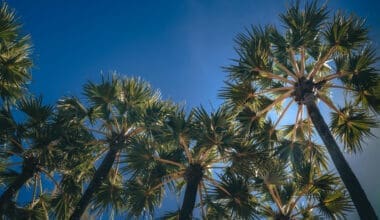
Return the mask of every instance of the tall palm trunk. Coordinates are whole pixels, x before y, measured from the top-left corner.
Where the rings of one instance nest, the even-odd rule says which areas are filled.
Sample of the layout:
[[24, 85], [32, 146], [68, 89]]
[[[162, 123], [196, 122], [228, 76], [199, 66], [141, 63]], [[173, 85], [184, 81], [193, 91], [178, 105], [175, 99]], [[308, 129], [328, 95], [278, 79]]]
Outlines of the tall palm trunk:
[[0, 198], [0, 213], [4, 213], [7, 209], [8, 205], [10, 205], [12, 201], [12, 199], [15, 195], [26, 182], [33, 177], [36, 172], [37, 172], [36, 169], [27, 169], [23, 168], [22, 173], [16, 178], [2, 195]]
[[96, 171], [93, 178], [92, 179], [86, 190], [78, 203], [75, 207], [75, 209], [73, 213], [70, 218], [70, 220], [79, 220], [83, 214], [90, 202], [96, 190], [98, 190], [102, 183], [109, 173], [112, 167], [118, 152], [118, 149], [114, 147], [111, 147], [104, 159], [99, 167]]
[[182, 206], [180, 211], [179, 220], [188, 220], [192, 219], [192, 215], [196, 200], [198, 186], [202, 178], [203, 174], [203, 169], [200, 165], [196, 164], [192, 165], [190, 165], [185, 175], [186, 182], [186, 188]]
[[9, 205], [11, 204], [12, 200], [12, 199], [15, 195], [26, 182], [30, 179], [37, 173], [39, 172], [39, 159], [33, 155], [26, 153], [23, 159], [22, 171], [20, 175], [14, 180], [0, 198], [0, 213], [5, 213], [3, 212], [8, 211], [10, 210], [6, 210]]
[[191, 182], [187, 182], [185, 194], [183, 201], [182, 207], [181, 207], [179, 219], [182, 220], [188, 220], [192, 219], [192, 215], [195, 204], [197, 193], [199, 181], [189, 181]]
[[327, 125], [314, 101], [311, 101], [306, 104], [307, 110], [316, 129], [327, 148], [328, 151], [335, 166], [338, 171], [341, 178], [347, 189], [354, 204], [361, 219], [366, 220], [377, 220], [376, 214], [358, 180], [345, 159]]

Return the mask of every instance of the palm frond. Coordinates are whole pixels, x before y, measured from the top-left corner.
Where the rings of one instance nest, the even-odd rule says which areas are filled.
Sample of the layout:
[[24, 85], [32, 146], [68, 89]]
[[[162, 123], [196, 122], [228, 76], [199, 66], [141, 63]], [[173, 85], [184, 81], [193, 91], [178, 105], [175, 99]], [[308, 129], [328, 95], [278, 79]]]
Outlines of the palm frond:
[[28, 35], [24, 36], [21, 32], [21, 26], [16, 16], [14, 11], [10, 9], [6, 3], [2, 3], [0, 11], [0, 64], [0, 96], [2, 103], [9, 107], [9, 104], [13, 104], [18, 98], [22, 97], [27, 90], [26, 85], [31, 78], [30, 72], [29, 72], [32, 65], [31, 54], [30, 56], [31, 48], [30, 38]]
[[280, 15], [281, 20], [282, 22], [288, 30], [287, 37], [287, 42], [289, 42], [290, 46], [294, 48], [298, 48], [302, 46], [307, 47], [312, 46], [314, 42], [318, 39], [318, 34], [325, 22], [328, 15], [328, 11], [325, 5], [320, 7], [318, 5], [318, 1], [311, 1], [310, 3], [306, 3], [303, 10], [300, 9], [299, 0], [284, 12], [286, 13]]
[[157, 206], [161, 203], [162, 196], [163, 192], [163, 189], [159, 188], [152, 191], [149, 184], [142, 182], [138, 179], [132, 179], [127, 182], [126, 189], [125, 188], [127, 197], [125, 205], [126, 205], [129, 215], [134, 216], [139, 216], [145, 213], [152, 214]]
[[356, 16], [352, 14], [348, 16], [339, 12], [334, 15], [332, 22], [327, 25], [327, 30], [323, 33], [330, 46], [336, 46], [341, 53], [346, 53], [361, 46], [368, 41], [367, 33], [368, 35], [368, 30], [365, 24], [365, 20], [361, 19]]
[[117, 215], [123, 210], [126, 195], [123, 187], [122, 178], [120, 174], [115, 172], [115, 170], [111, 170], [110, 174], [107, 180], [103, 182], [103, 183], [95, 195], [92, 202], [93, 206], [92, 206], [94, 210], [96, 210], [98, 214], [103, 213], [110, 209], [114, 210]]
[[356, 104], [362, 104], [362, 107], [370, 108], [376, 112], [379, 109], [378, 94], [380, 82], [379, 72], [376, 66], [376, 62], [380, 59], [376, 55], [376, 50], [369, 46], [367, 46], [355, 53], [351, 53], [350, 55], [335, 61], [337, 64], [337, 61], [340, 67], [339, 71], [349, 73], [345, 76], [340, 78], [343, 84], [350, 88], [354, 91], [355, 98], [354, 99]]
[[[258, 210], [259, 204], [257, 200], [251, 193], [252, 187], [246, 179], [237, 175], [233, 174], [227, 174], [220, 177], [219, 187], [217, 187], [210, 189], [208, 194], [210, 197], [208, 200], [217, 205], [222, 207], [225, 209], [224, 213], [233, 218], [250, 219], [257, 219], [259, 214]], [[225, 189], [227, 191], [221, 190], [221, 188]]]
[[27, 122], [26, 123], [31, 126], [45, 123], [52, 116], [53, 110], [53, 106], [48, 105], [44, 105], [42, 102], [42, 98], [41, 96], [37, 98], [32, 97], [30, 98], [25, 98], [21, 100], [18, 104], [18, 108], [24, 113], [28, 116]]
[[320, 203], [319, 204], [318, 209], [323, 216], [333, 219], [340, 218], [344, 219], [346, 216], [346, 214], [352, 210], [352, 206], [351, 201], [346, 193], [343, 189], [337, 189], [335, 190], [321, 193], [319, 198], [318, 198]]
[[365, 137], [372, 136], [371, 129], [377, 127], [376, 119], [373, 117], [364, 109], [355, 107], [353, 104], [349, 103], [344, 107], [339, 110], [343, 113], [341, 114], [335, 113], [331, 113], [331, 122], [330, 127], [332, 131], [344, 145], [345, 149], [349, 152], [353, 152], [354, 153], [362, 150], [362, 144]]

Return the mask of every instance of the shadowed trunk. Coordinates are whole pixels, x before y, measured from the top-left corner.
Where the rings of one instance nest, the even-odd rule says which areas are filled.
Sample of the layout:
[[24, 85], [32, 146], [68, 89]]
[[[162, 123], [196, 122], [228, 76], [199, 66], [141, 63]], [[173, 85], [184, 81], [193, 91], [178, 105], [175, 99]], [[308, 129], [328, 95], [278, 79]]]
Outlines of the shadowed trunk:
[[275, 220], [292, 220], [289, 216], [283, 215], [281, 214], [277, 216], [276, 215]]
[[196, 200], [198, 186], [202, 178], [203, 174], [203, 168], [198, 164], [194, 164], [190, 165], [186, 172], [185, 176], [186, 184], [186, 188], [182, 206], [180, 211], [179, 220], [188, 220], [192, 219], [192, 215]]
[[5, 213], [3, 212], [7, 211], [7, 207], [12, 203], [12, 200], [15, 195], [26, 182], [34, 176], [35, 172], [31, 172], [25, 171], [23, 169], [23, 171], [12, 183], [2, 195], [0, 198], [0, 213]]
[[17, 177], [10, 185], [0, 198], [0, 213], [4, 213], [6, 211], [11, 211], [6, 209], [12, 202], [12, 200], [15, 195], [26, 182], [30, 179], [37, 173], [39, 172], [38, 166], [39, 162], [37, 158], [31, 155], [26, 155], [24, 158], [21, 174], [17, 176]]
[[93, 178], [92, 179], [86, 190], [78, 203], [75, 207], [75, 209], [72, 215], [71, 214], [70, 220], [79, 220], [83, 214], [90, 202], [94, 194], [99, 188], [104, 180], [108, 175], [112, 167], [116, 157], [117, 152], [118, 154], [118, 149], [113, 147], [111, 147], [98, 169], [96, 171]]
[[376, 214], [364, 191], [355, 175], [344, 157], [337, 144], [321, 114], [319, 110], [314, 101], [311, 101], [306, 104], [308, 112], [314, 125], [325, 145], [337, 170], [347, 189], [354, 204], [361, 219], [366, 220], [377, 220]]

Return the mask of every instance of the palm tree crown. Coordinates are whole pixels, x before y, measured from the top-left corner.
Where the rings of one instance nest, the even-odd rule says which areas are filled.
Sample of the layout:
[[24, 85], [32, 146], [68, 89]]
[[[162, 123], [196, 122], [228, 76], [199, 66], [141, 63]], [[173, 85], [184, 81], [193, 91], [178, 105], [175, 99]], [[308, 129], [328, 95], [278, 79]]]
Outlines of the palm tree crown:
[[[68, 206], [75, 207], [71, 215], [70, 219], [78, 219], [85, 211], [87, 207], [94, 199], [99, 202], [101, 197], [97, 196], [98, 190], [104, 189], [104, 184], [111, 187], [119, 187], [122, 180], [120, 175], [119, 162], [125, 151], [132, 142], [132, 140], [142, 135], [149, 134], [152, 128], [163, 119], [166, 104], [160, 100], [159, 92], [153, 90], [148, 83], [136, 78], [125, 78], [114, 75], [111, 77], [102, 79], [101, 83], [95, 83], [89, 82], [84, 87], [84, 94], [86, 98], [86, 103], [82, 103], [76, 97], [71, 97], [60, 100], [58, 107], [61, 111], [64, 117], [68, 118], [77, 129], [87, 131], [91, 136], [85, 135], [82, 148], [88, 148], [84, 151], [69, 147], [68, 152], [71, 154], [82, 153], [83, 159], [76, 162], [82, 165], [69, 171], [62, 182], [62, 188], [69, 187], [74, 187], [73, 183], [77, 182], [77, 184], [91, 180], [85, 191], [78, 201], [78, 197], [69, 199], [71, 203], [75, 203]], [[64, 211], [62, 199], [69, 198], [69, 195], [61, 194], [60, 197], [62, 201], [57, 203], [57, 205], [61, 204], [61, 211]], [[93, 178], [83, 174], [83, 168], [93, 172]], [[95, 164], [98, 159], [102, 159], [100, 165], [96, 168]], [[114, 208], [118, 207], [118, 202], [114, 201]], [[95, 206], [98, 208], [104, 208], [104, 206]], [[79, 137], [73, 136], [74, 139]], [[106, 191], [103, 195], [107, 195]], [[82, 160], [85, 158], [89, 160]]]
[[[273, 26], [254, 27], [245, 34], [238, 35], [236, 39], [238, 46], [236, 50], [239, 56], [235, 64], [227, 68], [229, 75], [226, 87], [222, 90], [221, 95], [231, 107], [239, 112], [239, 116], [250, 129], [255, 129], [270, 112], [275, 112], [279, 113], [274, 125], [275, 129], [294, 104], [297, 108], [292, 129], [291, 145], [295, 143], [297, 135], [301, 132], [308, 132], [303, 125], [312, 122], [325, 144], [362, 218], [371, 219], [376, 218], [373, 210], [360, 185], [338, 148], [332, 134], [343, 143], [346, 151], [354, 153], [362, 149], [361, 143], [364, 138], [372, 135], [370, 128], [377, 127], [373, 116], [380, 111], [379, 90], [380, 80], [378, 72], [375, 66], [377, 59], [374, 48], [372, 48], [368, 39], [368, 30], [363, 19], [338, 12], [329, 19], [329, 12], [325, 6], [319, 6], [316, 0], [305, 4], [303, 10], [298, 1], [280, 16], [284, 29], [280, 30]], [[332, 111], [330, 129], [326, 124], [316, 104], [316, 99], [324, 104]], [[330, 91], [340, 91], [346, 101], [343, 107], [338, 107], [329, 95]], [[355, 182], [355, 187], [350, 187], [350, 182]], [[362, 190], [355, 195], [354, 190]]]
[[[180, 219], [191, 219], [198, 195], [201, 208], [202, 215], [205, 216], [204, 209], [205, 201], [205, 192], [209, 185], [219, 186], [213, 175], [213, 170], [218, 169], [222, 169], [226, 166], [224, 164], [228, 159], [229, 153], [222, 150], [232, 146], [234, 132], [231, 123], [230, 116], [225, 108], [221, 108], [209, 115], [204, 108], [198, 108], [194, 110], [187, 116], [185, 112], [177, 107], [168, 116], [165, 121], [153, 134], [151, 141], [146, 138], [136, 142], [136, 146], [129, 148], [125, 161], [128, 165], [127, 168], [133, 177], [132, 179], [133, 187], [128, 190], [129, 194], [133, 195], [136, 190], [136, 183], [141, 182], [140, 188], [160, 194], [163, 192], [165, 186], [172, 190], [176, 189], [184, 195], [182, 206], [177, 214]], [[134, 215], [140, 215], [143, 206], [137, 207], [145, 203], [138, 203], [131, 199], [128, 203], [132, 207], [129, 209], [138, 211]], [[181, 189], [186, 184], [186, 188], [183, 192]], [[149, 210], [153, 211], [151, 204]], [[161, 202], [158, 199], [156, 203]]]

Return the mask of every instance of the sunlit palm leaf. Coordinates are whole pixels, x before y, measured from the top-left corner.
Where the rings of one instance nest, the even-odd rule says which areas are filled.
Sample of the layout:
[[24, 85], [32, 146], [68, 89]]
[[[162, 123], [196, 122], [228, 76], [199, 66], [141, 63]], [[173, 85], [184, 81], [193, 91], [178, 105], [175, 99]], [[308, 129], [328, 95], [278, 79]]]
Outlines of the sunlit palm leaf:
[[0, 46], [0, 95], [2, 103], [8, 105], [14, 103], [17, 99], [21, 97], [26, 90], [26, 84], [31, 78], [29, 70], [32, 66], [31, 56], [30, 53], [31, 49], [30, 38], [21, 34], [20, 25], [14, 11], [10, 9], [6, 3], [2, 3], [0, 11], [0, 37], [1, 41]]
[[350, 200], [347, 194], [341, 189], [338, 189], [334, 191], [330, 191], [322, 193], [321, 194], [319, 198], [320, 203], [318, 207], [320, 213], [327, 217], [334, 219], [337, 218], [341, 218], [341, 219], [345, 218], [347, 213], [352, 210], [352, 205]]
[[362, 143], [365, 137], [372, 135], [371, 128], [377, 127], [376, 119], [368, 114], [368, 112], [361, 108], [357, 108], [351, 104], [347, 104], [346, 107], [340, 109], [341, 114], [335, 113], [331, 113], [332, 120], [330, 126], [332, 131], [339, 139], [344, 145], [345, 149], [349, 152], [356, 152], [362, 150]]

